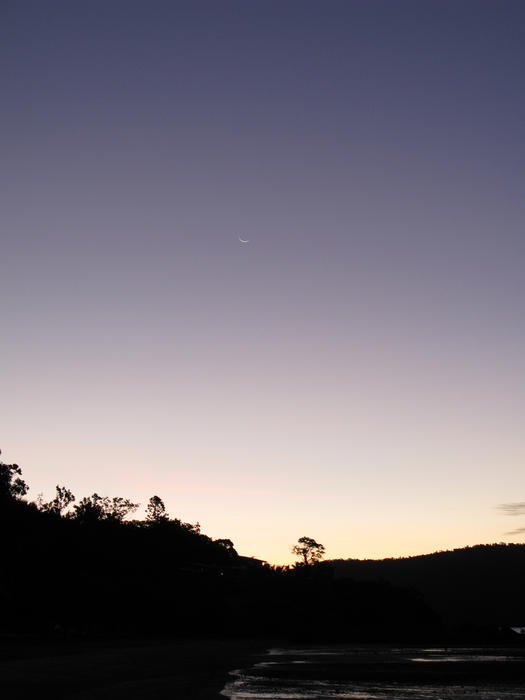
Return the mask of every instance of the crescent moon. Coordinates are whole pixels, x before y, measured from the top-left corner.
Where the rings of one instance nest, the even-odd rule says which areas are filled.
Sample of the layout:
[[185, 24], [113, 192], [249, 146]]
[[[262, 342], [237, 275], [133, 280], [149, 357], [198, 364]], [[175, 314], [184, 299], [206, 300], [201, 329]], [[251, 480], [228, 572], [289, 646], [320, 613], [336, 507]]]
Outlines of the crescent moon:
[[248, 238], [248, 240], [246, 239], [242, 239], [240, 236], [238, 239], [241, 243], [245, 244], [250, 242]]

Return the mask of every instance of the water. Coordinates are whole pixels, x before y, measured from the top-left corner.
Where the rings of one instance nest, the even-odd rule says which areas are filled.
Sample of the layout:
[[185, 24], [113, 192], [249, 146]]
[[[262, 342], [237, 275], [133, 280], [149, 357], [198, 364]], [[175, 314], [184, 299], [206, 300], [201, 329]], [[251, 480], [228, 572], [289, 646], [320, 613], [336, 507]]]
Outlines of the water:
[[250, 668], [234, 671], [222, 694], [232, 700], [426, 700], [525, 700], [525, 649], [477, 648], [402, 648], [370, 646], [328, 646], [304, 648], [272, 648]]

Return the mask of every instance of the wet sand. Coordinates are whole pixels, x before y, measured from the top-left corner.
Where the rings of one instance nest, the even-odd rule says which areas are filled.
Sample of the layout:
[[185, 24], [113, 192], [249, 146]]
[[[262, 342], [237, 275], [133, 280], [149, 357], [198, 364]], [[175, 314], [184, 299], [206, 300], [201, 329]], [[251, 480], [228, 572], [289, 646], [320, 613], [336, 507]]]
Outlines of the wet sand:
[[227, 688], [227, 695], [234, 700], [247, 698], [273, 698], [277, 700], [288, 698], [331, 698], [382, 700], [389, 698], [419, 700], [448, 700], [455, 698], [485, 700], [517, 700], [525, 697], [525, 651], [523, 647], [503, 648], [462, 647], [433, 649], [421, 647], [355, 646], [272, 649], [268, 655], [234, 677]]
[[49, 697], [71, 700], [165, 700], [224, 700], [220, 693], [228, 679], [228, 672], [233, 669], [252, 665], [259, 651], [263, 655], [267, 646], [262, 641], [244, 640], [137, 641], [91, 642], [67, 642], [48, 644], [3, 640], [0, 644], [0, 697], [10, 700], [36, 700]]
[[330, 680], [348, 679], [356, 681], [375, 682], [425, 683], [430, 684], [446, 682], [461, 684], [462, 683], [505, 682], [525, 684], [525, 650], [521, 647], [515, 648], [457, 647], [435, 650], [420, 647], [406, 648], [387, 647], [378, 645], [346, 647], [320, 647], [311, 654], [307, 649], [294, 651], [283, 649], [284, 655], [275, 648], [263, 661], [260, 675], [287, 679], [291, 677], [308, 680], [320, 678]]

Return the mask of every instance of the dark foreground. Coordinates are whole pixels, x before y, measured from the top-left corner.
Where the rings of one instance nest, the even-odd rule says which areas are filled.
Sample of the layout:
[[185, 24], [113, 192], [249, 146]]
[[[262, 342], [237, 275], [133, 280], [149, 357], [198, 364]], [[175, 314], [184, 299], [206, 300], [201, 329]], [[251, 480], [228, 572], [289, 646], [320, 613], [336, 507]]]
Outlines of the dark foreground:
[[229, 670], [253, 664], [253, 654], [264, 653], [265, 644], [259, 641], [190, 640], [169, 642], [164, 641], [70, 642], [63, 641], [44, 645], [29, 640], [3, 639], [0, 644], [0, 697], [9, 700], [52, 698], [74, 700], [122, 699], [137, 700], [219, 700], [221, 691], [228, 679]]
[[502, 647], [401, 647], [378, 645], [348, 645], [305, 647], [278, 646], [264, 640], [195, 640], [173, 641], [160, 640], [74, 641], [60, 640], [44, 644], [29, 639], [5, 638], [0, 641], [0, 697], [9, 700], [52, 698], [74, 700], [162, 700], [226, 700], [221, 690], [232, 700], [268, 698], [283, 700], [288, 698], [393, 700], [517, 700], [525, 697], [525, 648], [521, 645]]

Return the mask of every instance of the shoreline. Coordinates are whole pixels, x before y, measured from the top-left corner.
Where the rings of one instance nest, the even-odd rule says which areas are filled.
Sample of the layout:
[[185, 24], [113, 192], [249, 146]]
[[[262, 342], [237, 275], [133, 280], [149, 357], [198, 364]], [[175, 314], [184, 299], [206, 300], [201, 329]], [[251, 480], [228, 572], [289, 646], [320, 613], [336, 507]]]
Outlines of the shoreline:
[[[517, 684], [525, 688], [525, 650], [521, 644], [511, 647], [520, 662], [511, 664], [487, 663], [466, 657], [464, 663], [418, 664], [410, 657], [415, 651], [428, 653], [432, 650], [409, 646], [396, 648], [383, 644], [349, 644], [327, 645], [333, 654], [312, 655], [310, 648], [320, 646], [266, 638], [221, 639], [217, 638], [183, 639], [167, 639], [149, 638], [109, 640], [38, 641], [34, 639], [0, 639], [0, 696], [15, 700], [27, 700], [42, 697], [69, 700], [226, 700], [221, 692], [229, 682], [235, 682], [230, 672], [250, 668], [267, 657], [267, 649], [275, 649], [271, 670], [262, 668], [258, 672], [262, 678], [267, 677], [286, 683], [308, 681], [315, 679], [362, 684], [415, 683], [433, 687], [444, 683], [465, 685], [474, 681], [482, 688], [492, 684]], [[512, 646], [474, 645], [477, 653], [502, 653]], [[451, 646], [450, 652], [463, 654], [471, 649]]]

